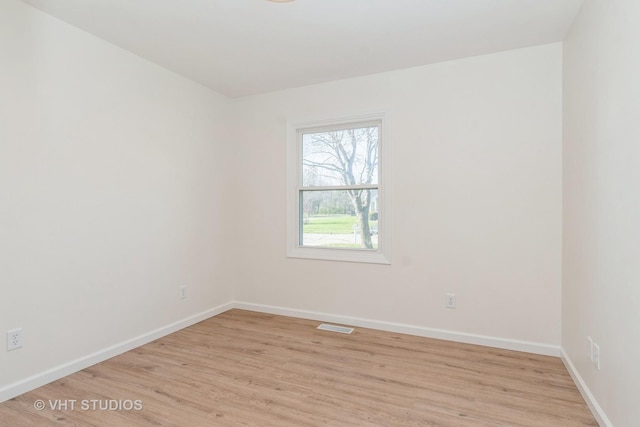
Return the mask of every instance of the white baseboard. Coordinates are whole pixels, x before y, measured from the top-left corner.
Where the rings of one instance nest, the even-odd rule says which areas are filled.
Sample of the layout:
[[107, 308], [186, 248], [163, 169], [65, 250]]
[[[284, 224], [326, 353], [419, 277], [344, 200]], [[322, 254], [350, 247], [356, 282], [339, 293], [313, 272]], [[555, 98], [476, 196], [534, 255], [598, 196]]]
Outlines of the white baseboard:
[[0, 403], [71, 374], [145, 344], [189, 326], [224, 312], [232, 308], [234, 304], [229, 302], [181, 320], [126, 341], [45, 371], [4, 387], [0, 388]]
[[266, 313], [326, 322], [337, 323], [350, 326], [355, 326], [392, 332], [465, 343], [538, 354], [559, 357], [561, 356], [561, 350], [559, 346], [515, 340], [451, 331], [429, 328], [418, 326], [346, 316], [329, 314], [320, 312], [294, 309], [236, 301], [232, 304], [234, 308]]
[[613, 427], [613, 425], [593, 395], [580, 374], [579, 373], [567, 353], [562, 348], [562, 355], [561, 357], [564, 364], [573, 380], [599, 425], [602, 427]]

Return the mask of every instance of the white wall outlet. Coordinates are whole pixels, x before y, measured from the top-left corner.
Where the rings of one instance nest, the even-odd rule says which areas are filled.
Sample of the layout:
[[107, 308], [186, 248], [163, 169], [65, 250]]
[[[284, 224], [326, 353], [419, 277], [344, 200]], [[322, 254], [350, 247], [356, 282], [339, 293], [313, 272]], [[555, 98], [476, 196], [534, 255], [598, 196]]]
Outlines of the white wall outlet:
[[186, 299], [187, 297], [187, 287], [185, 286], [181, 286], [180, 289], [180, 299]]
[[445, 307], [448, 308], [455, 309], [456, 307], [456, 295], [452, 293], [447, 293], [445, 296]]
[[22, 328], [18, 328], [11, 330], [7, 331], [7, 350], [9, 351], [17, 349], [23, 347], [23, 332]]
[[593, 340], [589, 335], [587, 338], [588, 342], [587, 343], [587, 356], [590, 361], [593, 362], [593, 349], [594, 351], [593, 344], [594, 346]]
[[600, 370], [600, 348], [598, 344], [594, 342], [593, 347], [592, 359], [593, 363], [598, 370]]

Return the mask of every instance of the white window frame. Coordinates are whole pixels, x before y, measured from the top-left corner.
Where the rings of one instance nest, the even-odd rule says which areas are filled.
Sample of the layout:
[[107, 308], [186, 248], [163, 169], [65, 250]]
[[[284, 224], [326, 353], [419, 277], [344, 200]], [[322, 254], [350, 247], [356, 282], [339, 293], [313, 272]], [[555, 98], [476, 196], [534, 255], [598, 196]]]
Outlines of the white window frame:
[[[384, 264], [391, 264], [391, 205], [390, 201], [391, 175], [391, 144], [388, 113], [384, 112], [329, 120], [287, 123], [287, 257], [294, 258]], [[378, 206], [380, 214], [378, 222], [378, 247], [374, 249], [310, 247], [300, 245], [301, 226], [300, 221], [300, 193], [302, 186], [302, 133], [314, 130], [324, 130], [332, 127], [338, 129], [343, 126], [347, 128], [360, 124], [366, 125], [375, 122], [380, 124], [378, 147]]]

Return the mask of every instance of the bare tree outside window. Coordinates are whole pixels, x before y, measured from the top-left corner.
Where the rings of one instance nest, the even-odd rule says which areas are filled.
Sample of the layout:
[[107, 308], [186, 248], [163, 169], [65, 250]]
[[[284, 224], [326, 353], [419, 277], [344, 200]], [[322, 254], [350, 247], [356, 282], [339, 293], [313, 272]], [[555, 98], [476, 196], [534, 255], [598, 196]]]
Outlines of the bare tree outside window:
[[367, 249], [377, 249], [377, 228], [378, 216], [377, 205], [378, 189], [379, 125], [371, 124], [358, 127], [302, 133], [302, 186], [300, 192], [300, 201], [302, 230], [300, 243], [305, 246], [356, 247]]

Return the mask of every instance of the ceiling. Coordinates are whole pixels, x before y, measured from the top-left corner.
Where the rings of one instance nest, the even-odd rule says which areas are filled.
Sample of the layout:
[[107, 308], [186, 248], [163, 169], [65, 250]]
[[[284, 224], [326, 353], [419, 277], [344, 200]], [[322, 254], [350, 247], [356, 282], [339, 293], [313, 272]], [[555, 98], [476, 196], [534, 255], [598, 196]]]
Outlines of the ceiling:
[[275, 3], [264, 0], [22, 0], [27, 3], [86, 31], [230, 97], [238, 97], [421, 65], [447, 60], [560, 41], [564, 38], [583, 0], [298, 0], [287, 3]]

